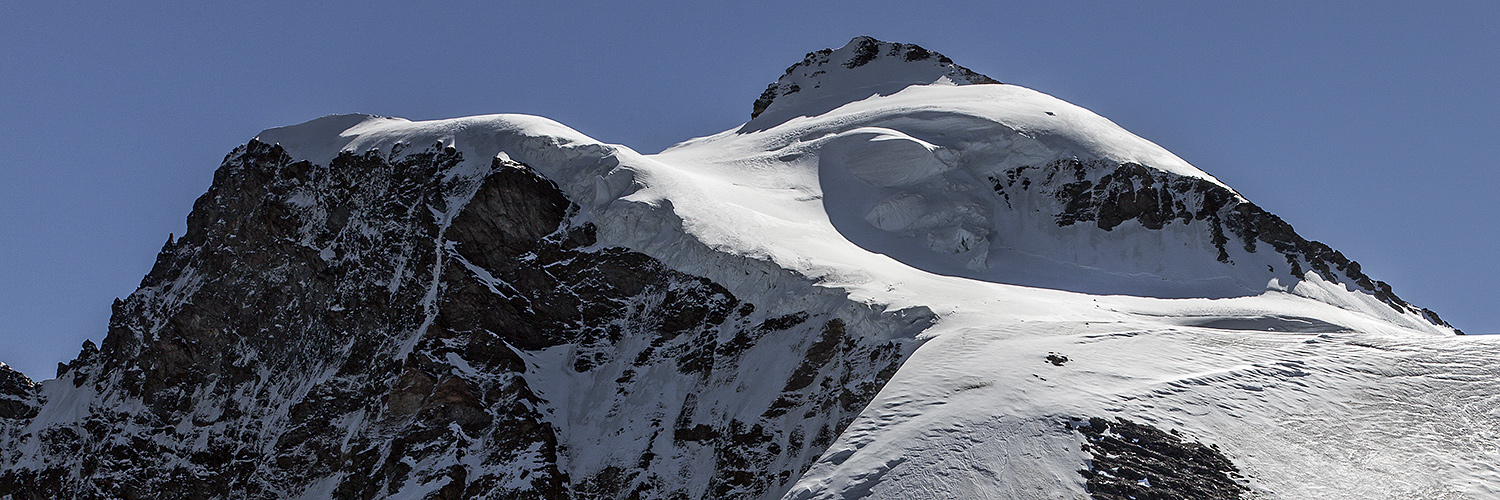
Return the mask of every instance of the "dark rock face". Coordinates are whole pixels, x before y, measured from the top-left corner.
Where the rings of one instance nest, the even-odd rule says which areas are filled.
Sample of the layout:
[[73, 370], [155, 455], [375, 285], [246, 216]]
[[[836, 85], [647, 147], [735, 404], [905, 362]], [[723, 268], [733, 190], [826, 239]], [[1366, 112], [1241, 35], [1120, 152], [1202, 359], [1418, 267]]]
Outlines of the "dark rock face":
[[[912, 348], [903, 340], [873, 340], [853, 331], [830, 308], [775, 316], [706, 279], [678, 272], [643, 254], [597, 244], [593, 225], [575, 221], [576, 208], [555, 185], [524, 165], [496, 159], [486, 172], [465, 173], [458, 151], [438, 146], [342, 154], [326, 166], [293, 160], [279, 147], [253, 141], [230, 154], [190, 216], [186, 235], [167, 243], [137, 292], [116, 304], [103, 346], [86, 345], [78, 359], [59, 368], [59, 381], [79, 391], [71, 416], [39, 423], [38, 432], [22, 433], [43, 405], [31, 380], [0, 365], [0, 450], [36, 449], [29, 455], [0, 451], [0, 498], [287, 498], [310, 494], [334, 498], [749, 498], [778, 496], [813, 462], [890, 377]], [[787, 368], [741, 366], [746, 360], [788, 355], [806, 358]], [[551, 388], [573, 379], [578, 387], [608, 387], [585, 399]], [[784, 388], [759, 398], [737, 394], [759, 383]], [[608, 449], [604, 460], [598, 450], [568, 447], [590, 441]], [[701, 471], [703, 480], [682, 480]]]
[[38, 387], [31, 379], [0, 362], [0, 422], [7, 419], [24, 421], [35, 416], [38, 404]]
[[1089, 468], [1079, 471], [1086, 479], [1086, 487], [1092, 498], [1100, 500], [1163, 500], [1180, 499], [1231, 500], [1243, 498], [1248, 489], [1237, 482], [1238, 468], [1214, 447], [1184, 440], [1175, 433], [1164, 432], [1154, 427], [1119, 418], [1112, 422], [1095, 416], [1086, 422], [1070, 422], [1069, 426], [1083, 435], [1086, 440], [1084, 447], [1093, 456]]
[[994, 191], [1009, 204], [1012, 192], [1042, 190], [1057, 200], [1063, 209], [1055, 215], [1058, 226], [1092, 222], [1100, 229], [1110, 231], [1126, 221], [1136, 221], [1145, 229], [1159, 230], [1172, 223], [1185, 224], [1200, 220], [1207, 224], [1220, 262], [1233, 265], [1228, 245], [1239, 245], [1245, 252], [1256, 253], [1262, 243], [1285, 258], [1290, 275], [1298, 280], [1309, 269], [1328, 281], [1349, 282], [1399, 311], [1414, 311], [1436, 325], [1451, 327], [1433, 311], [1413, 306], [1396, 296], [1387, 283], [1375, 280], [1362, 273], [1360, 265], [1323, 243], [1306, 239], [1297, 234], [1289, 224], [1224, 187], [1207, 180], [1174, 174], [1135, 163], [1117, 163], [1101, 160], [1088, 162], [1065, 158], [1040, 167], [1022, 167], [1008, 170], [989, 179]]
[[[17, 447], [8, 444], [18, 442], [24, 429], [37, 414], [41, 403], [39, 386], [27, 377], [0, 362], [0, 466], [7, 466], [18, 461], [21, 457], [21, 450]], [[23, 485], [7, 484], [7, 480], [0, 479], [0, 493], [7, 487], [14, 489]]]

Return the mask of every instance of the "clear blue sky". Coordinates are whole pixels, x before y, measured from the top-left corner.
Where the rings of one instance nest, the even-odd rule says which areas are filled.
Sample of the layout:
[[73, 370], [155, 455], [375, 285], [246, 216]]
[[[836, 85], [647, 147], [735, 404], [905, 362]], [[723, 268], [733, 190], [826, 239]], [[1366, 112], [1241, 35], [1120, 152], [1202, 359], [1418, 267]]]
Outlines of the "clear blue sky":
[[334, 113], [360, 112], [424, 119], [502, 112], [543, 114], [605, 141], [652, 153], [680, 140], [722, 131], [745, 121], [759, 92], [806, 52], [841, 45], [856, 35], [920, 44], [1001, 81], [1024, 85], [1087, 107], [1178, 154], [1290, 222], [1305, 236], [1341, 250], [1401, 295], [1473, 333], [1500, 331], [1495, 282], [1500, 275], [1496, 151], [1500, 144], [1500, 8], [1491, 2], [1351, 2], [1342, 6], [1281, 2], [1134, 2], [932, 3], [868, 1], [806, 5], [802, 2], [478, 2], [336, 4], [328, 2], [44, 2], [0, 2], [0, 359], [39, 379], [52, 377], [55, 363], [73, 358], [84, 339], [103, 339], [112, 299], [131, 294], [169, 233], [182, 234], [185, 218], [225, 154], [261, 130]]

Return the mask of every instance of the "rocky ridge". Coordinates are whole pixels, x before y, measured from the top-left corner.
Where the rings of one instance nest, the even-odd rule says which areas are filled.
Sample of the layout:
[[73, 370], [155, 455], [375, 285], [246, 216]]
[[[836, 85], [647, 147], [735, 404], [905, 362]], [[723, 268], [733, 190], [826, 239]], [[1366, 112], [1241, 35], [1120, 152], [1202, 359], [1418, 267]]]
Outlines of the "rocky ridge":
[[1165, 172], [1142, 164], [1068, 158], [1041, 165], [1012, 168], [987, 178], [1008, 209], [1015, 209], [1010, 200], [1037, 192], [1055, 202], [1056, 212], [1051, 215], [1059, 227], [1090, 223], [1102, 231], [1111, 231], [1128, 220], [1147, 230], [1158, 231], [1171, 224], [1187, 225], [1197, 221], [1205, 223], [1219, 263], [1233, 266], [1229, 245], [1239, 246], [1244, 253], [1275, 252], [1284, 260], [1280, 270], [1270, 266], [1268, 274], [1298, 280], [1311, 271], [1329, 282], [1348, 282], [1399, 312], [1412, 312], [1432, 323], [1464, 334], [1441, 319], [1435, 311], [1410, 304], [1396, 295], [1389, 284], [1371, 278], [1362, 272], [1359, 264], [1323, 243], [1303, 238], [1286, 222], [1216, 182]]
[[867, 36], [859, 36], [840, 49], [824, 49], [806, 54], [803, 60], [790, 66], [777, 81], [769, 85], [753, 103], [751, 116], [753, 124], [762, 126], [773, 119], [785, 119], [791, 116], [779, 116], [754, 121], [767, 111], [796, 109], [802, 114], [817, 114], [847, 102], [875, 95], [887, 95], [913, 84], [929, 84], [940, 80], [957, 85], [980, 84], [997, 84], [1001, 82], [959, 65], [946, 56], [914, 44], [881, 41]]
[[[0, 498], [293, 498], [301, 496], [467, 498], [776, 497], [807, 467], [888, 379], [913, 346], [899, 339], [877, 341], [850, 330], [838, 307], [776, 314], [777, 305], [744, 302], [713, 281], [664, 268], [657, 260], [626, 249], [597, 245], [594, 224], [579, 221], [578, 208], [556, 186], [523, 164], [498, 158], [487, 169], [466, 171], [461, 153], [442, 144], [344, 153], [325, 166], [294, 160], [278, 146], [253, 141], [231, 153], [189, 218], [188, 233], [168, 242], [140, 290], [116, 304], [106, 341], [61, 368], [46, 397], [79, 399], [37, 416], [30, 381], [5, 367], [2, 448], [12, 451], [0, 476]], [[553, 379], [583, 377], [602, 400], [577, 402], [539, 390]], [[764, 395], [727, 397], [768, 378], [781, 380], [779, 390]], [[611, 432], [576, 436], [570, 417], [587, 419]], [[591, 440], [611, 453], [569, 448], [570, 442]], [[799, 363], [765, 367], [764, 356], [801, 358]]]

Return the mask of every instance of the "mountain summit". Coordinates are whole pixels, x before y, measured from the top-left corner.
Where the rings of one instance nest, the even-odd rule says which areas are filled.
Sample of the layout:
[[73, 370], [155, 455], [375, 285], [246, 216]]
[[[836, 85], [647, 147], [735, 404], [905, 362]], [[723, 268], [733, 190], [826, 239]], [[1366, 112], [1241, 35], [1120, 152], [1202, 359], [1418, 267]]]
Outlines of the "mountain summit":
[[106, 337], [39, 383], [0, 364], [0, 498], [516, 499], [1157, 498], [1492, 498], [1500, 495], [1493, 443], [1500, 442], [1500, 419], [1491, 418], [1500, 343], [1461, 336], [1430, 311], [1407, 303], [1341, 253], [1306, 238], [1201, 169], [1092, 112], [1030, 89], [997, 83], [921, 47], [859, 37], [843, 48], [811, 53], [768, 89], [745, 126], [686, 141], [653, 156], [601, 142], [544, 117], [505, 114], [427, 121], [339, 114], [262, 132], [229, 154], [189, 216], [185, 235], [168, 240], [137, 292], [115, 302]]
[[755, 119], [768, 112], [770, 116], [762, 120], [752, 120], [752, 125], [763, 126], [801, 114], [805, 116], [815, 116], [846, 103], [876, 95], [888, 95], [911, 85], [946, 84], [953, 85], [982, 84], [996, 84], [1000, 82], [956, 64], [947, 57], [914, 44], [885, 42], [866, 36], [858, 36], [839, 49], [825, 49], [807, 54], [802, 61], [787, 68], [785, 74], [767, 88], [754, 103], [751, 118]]

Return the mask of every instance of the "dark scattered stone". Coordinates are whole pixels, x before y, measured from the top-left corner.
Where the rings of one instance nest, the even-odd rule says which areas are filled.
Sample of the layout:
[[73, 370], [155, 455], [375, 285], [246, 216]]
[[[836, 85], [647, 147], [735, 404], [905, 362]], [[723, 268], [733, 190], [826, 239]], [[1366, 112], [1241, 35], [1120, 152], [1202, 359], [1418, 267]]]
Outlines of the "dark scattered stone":
[[1093, 456], [1088, 468], [1079, 471], [1086, 479], [1086, 488], [1092, 498], [1100, 500], [1165, 500], [1180, 499], [1233, 500], [1243, 498], [1248, 489], [1238, 481], [1238, 468], [1215, 447], [1184, 440], [1175, 432], [1164, 432], [1154, 427], [1119, 418], [1112, 422], [1103, 418], [1093, 417], [1086, 422], [1076, 419], [1065, 424], [1085, 437], [1085, 449]]
[[1057, 353], [1049, 352], [1045, 358], [1045, 361], [1055, 366], [1062, 366], [1070, 360], [1067, 356]]

